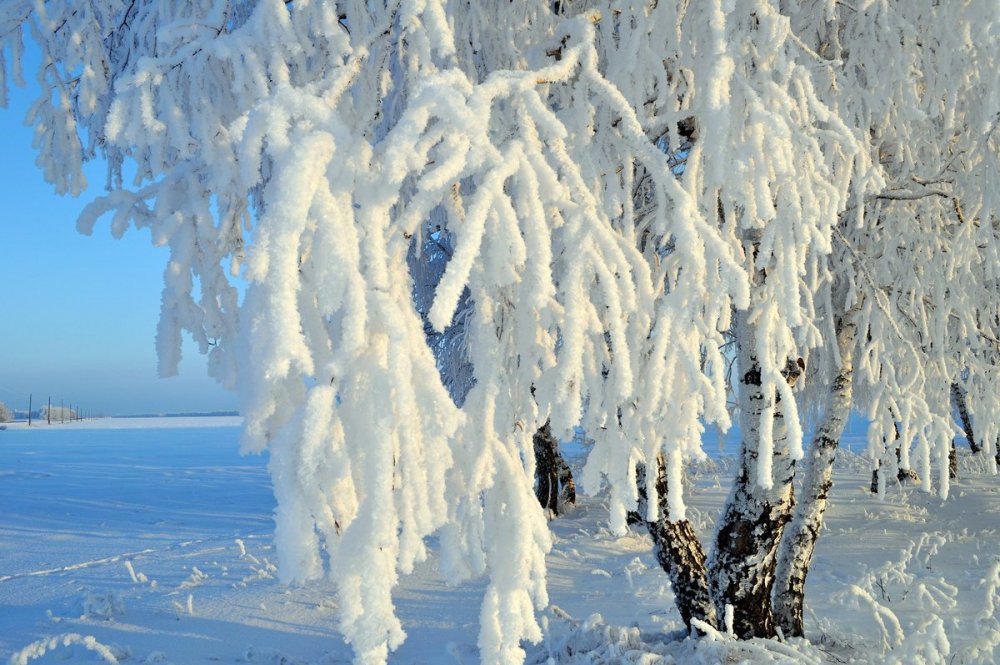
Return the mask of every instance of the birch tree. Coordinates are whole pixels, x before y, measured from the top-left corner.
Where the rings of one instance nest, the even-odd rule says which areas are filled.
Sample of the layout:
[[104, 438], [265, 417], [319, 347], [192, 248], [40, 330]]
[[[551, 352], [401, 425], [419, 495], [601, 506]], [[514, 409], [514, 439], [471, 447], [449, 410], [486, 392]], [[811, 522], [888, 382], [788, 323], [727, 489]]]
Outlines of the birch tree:
[[[77, 225], [86, 234], [107, 219], [113, 235], [140, 228], [169, 250], [156, 343], [162, 375], [175, 373], [185, 332], [208, 354], [211, 374], [241, 394], [244, 452], [267, 451], [276, 499], [276, 541], [281, 579], [300, 584], [327, 574], [337, 583], [340, 630], [362, 663], [383, 663], [406, 637], [391, 602], [396, 581], [429, 556], [426, 537], [437, 534], [442, 575], [452, 582], [487, 574], [478, 647], [486, 663], [521, 663], [523, 642], [543, 637], [534, 613], [547, 604], [544, 560], [551, 538], [532, 486], [535, 433], [547, 425], [559, 437], [580, 425], [596, 439], [580, 483], [589, 492], [608, 486], [611, 529], [621, 533], [638, 497], [636, 462], [650, 469], [644, 514], [687, 621], [714, 623], [730, 609], [740, 637], [772, 635], [777, 551], [792, 510], [791, 477], [804, 452], [796, 386], [825, 365], [835, 412], [843, 415], [850, 368], [865, 375], [875, 440], [896, 422], [926, 469], [951, 425], [938, 406], [960, 366], [967, 366], [970, 411], [991, 419], [987, 294], [997, 281], [995, 189], [978, 187], [976, 178], [997, 177], [996, 82], [977, 77], [996, 39], [995, 6], [963, 2], [953, 35], [945, 8], [922, 2], [889, 23], [908, 47], [890, 59], [895, 37], [868, 44], [862, 19], [842, 12], [897, 17], [898, 3], [778, 3], [774, 1], [514, 3], [233, 0], [139, 1], [8, 0], [0, 5], [3, 101], [9, 78], [20, 84], [25, 35], [41, 53], [38, 99], [30, 112], [42, 169], [59, 192], [82, 192], [85, 160], [108, 161], [107, 193], [88, 204]], [[724, 334], [736, 334], [742, 449], [737, 477], [707, 557], [687, 519], [680, 473], [686, 460], [700, 457], [704, 426], [729, 427]], [[451, 253], [429, 292], [413, 259], [437, 234]], [[908, 220], [903, 266], [896, 268], [892, 236]], [[947, 184], [946, 195], [925, 197], [908, 209], [897, 200]], [[950, 289], [943, 277], [968, 274], [979, 291]], [[916, 57], [926, 76], [908, 89], [901, 81]], [[915, 357], [931, 360], [917, 378], [905, 371]], [[899, 114], [916, 102], [926, 111], [917, 121]], [[461, 348], [451, 366], [434, 350]], [[886, 279], [909, 279], [889, 295]], [[971, 253], [946, 257], [940, 245]], [[933, 163], [933, 178], [914, 170]]]
[[996, 200], [992, 193], [997, 174], [995, 169], [996, 81], [992, 74], [998, 53], [996, 4], [970, 2], [946, 7], [931, 3], [868, 3], [856, 8], [805, 2], [790, 6], [793, 28], [808, 42], [822, 66], [821, 94], [867, 138], [881, 185], [858, 208], [844, 211], [834, 235], [836, 249], [829, 255], [831, 275], [822, 300], [830, 323], [816, 394], [821, 414], [804, 471], [803, 495], [782, 545], [774, 595], [783, 632], [802, 636], [804, 583], [823, 522], [836, 448], [853, 403], [874, 422], [869, 431], [869, 455], [879, 472], [877, 489], [884, 493], [886, 480], [896, 478], [897, 465], [909, 472], [912, 454], [924, 488], [948, 496], [954, 432], [947, 379], [971, 362], [977, 375], [993, 375], [994, 324], [996, 228], [965, 215], [966, 207], [994, 220]]
[[[404, 636], [390, 599], [395, 581], [428, 555], [423, 537], [441, 531], [443, 573], [452, 581], [489, 572], [479, 645], [485, 662], [519, 662], [521, 640], [542, 637], [533, 610], [546, 604], [543, 567], [549, 532], [531, 489], [531, 434], [549, 418], [563, 431], [578, 421], [583, 403], [623, 403], [631, 388], [628, 322], [648, 310], [648, 267], [630, 243], [617, 235], [589, 179], [594, 171], [620, 172], [641, 154], [655, 172], [666, 158], [645, 144], [595, 162], [578, 136], [604, 107], [635, 125], [634, 113], [597, 68], [592, 13], [562, 23], [542, 4], [493, 15], [464, 4], [446, 14], [444, 4], [286, 3], [5, 3], [3, 27], [15, 81], [19, 76], [22, 30], [32, 35], [42, 52], [42, 92], [32, 113], [47, 174], [61, 192], [81, 190], [80, 164], [100, 151], [109, 162], [111, 191], [90, 205], [79, 222], [86, 233], [106, 214], [116, 235], [135, 225], [170, 250], [157, 343], [162, 374], [175, 372], [182, 329], [209, 352], [212, 374], [241, 391], [245, 452], [268, 450], [278, 506], [276, 539], [282, 578], [302, 582], [323, 574], [322, 545], [339, 589], [341, 630], [362, 662], [383, 662]], [[457, 247], [438, 288], [428, 319], [439, 332], [448, 324], [465, 289], [477, 305], [468, 333], [475, 383], [460, 411], [443, 386], [413, 303], [405, 261], [411, 239], [429, 214], [442, 210]], [[580, 110], [560, 114], [547, 105], [548, 89], [569, 86]], [[453, 32], [480, 35], [485, 54], [503, 54], [502, 64], [481, 61]], [[539, 50], [531, 55], [510, 47], [515, 34]], [[617, 349], [614, 377], [603, 374], [610, 347]], [[231, 278], [247, 282], [246, 297], [239, 303]]]

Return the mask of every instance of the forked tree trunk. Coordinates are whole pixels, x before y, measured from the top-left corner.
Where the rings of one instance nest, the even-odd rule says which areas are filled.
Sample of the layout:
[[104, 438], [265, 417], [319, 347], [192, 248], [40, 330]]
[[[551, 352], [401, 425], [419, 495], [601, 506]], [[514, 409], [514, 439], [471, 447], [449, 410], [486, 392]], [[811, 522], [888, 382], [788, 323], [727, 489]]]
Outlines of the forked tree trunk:
[[536, 466], [536, 495], [542, 507], [551, 511], [554, 516], [561, 513], [561, 504], [574, 504], [576, 499], [575, 486], [571, 470], [558, 449], [558, 442], [552, 434], [549, 420], [533, 434], [533, 444]]
[[[654, 544], [654, 553], [659, 563], [669, 578], [675, 595], [675, 603], [686, 626], [691, 629], [693, 619], [698, 619], [717, 629], [716, 613], [709, 594], [706, 570], [706, 558], [704, 550], [694, 527], [688, 520], [670, 520], [667, 501], [667, 479], [664, 460], [658, 457], [655, 483], [659, 507], [659, 518], [654, 522], [645, 521], [645, 506], [641, 506], [638, 515], [646, 525]], [[639, 486], [644, 489], [644, 482]]]
[[[793, 492], [794, 462], [791, 458], [787, 438], [787, 426], [777, 395], [765, 395], [762, 389], [761, 370], [755, 352], [757, 340], [741, 315], [737, 327], [739, 369], [743, 373], [739, 398], [742, 441], [740, 467], [715, 536], [715, 544], [708, 565], [710, 591], [718, 616], [725, 616], [727, 605], [733, 608], [733, 632], [740, 638], [776, 636], [771, 604], [777, 549], [794, 502]], [[769, 404], [774, 404], [772, 479], [770, 488], [764, 488], [757, 478], [758, 460], [760, 452], [759, 428], [761, 415]], [[785, 374], [789, 384], [793, 384], [803, 369], [791, 360]]]
[[850, 312], [838, 322], [837, 341], [841, 364], [840, 369], [831, 384], [829, 404], [823, 420], [817, 428], [805, 462], [802, 490], [791, 522], [785, 529], [780, 545], [775, 574], [776, 578], [772, 596], [775, 621], [786, 636], [803, 636], [803, 615], [805, 583], [822, 526], [832, 483], [832, 472], [836, 452], [851, 410], [853, 378], [853, 361], [852, 352], [858, 326]]

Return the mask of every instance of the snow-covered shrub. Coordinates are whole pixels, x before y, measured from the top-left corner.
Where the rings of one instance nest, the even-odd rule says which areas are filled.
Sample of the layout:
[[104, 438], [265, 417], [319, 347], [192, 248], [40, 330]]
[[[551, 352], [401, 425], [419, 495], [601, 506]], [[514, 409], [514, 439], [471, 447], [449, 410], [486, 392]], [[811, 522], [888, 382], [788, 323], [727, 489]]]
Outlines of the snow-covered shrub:
[[110, 620], [116, 617], [123, 616], [125, 612], [124, 600], [120, 594], [116, 592], [111, 591], [109, 592], [87, 592], [82, 599], [82, 617]]
[[997, 662], [997, 657], [1000, 653], [1000, 557], [993, 562], [981, 583], [985, 590], [985, 596], [983, 608], [977, 617], [974, 631], [976, 638], [973, 644], [964, 651], [965, 662], [986, 664]]
[[560, 611], [555, 618], [548, 618], [549, 635], [545, 644], [531, 651], [527, 660], [527, 665], [616, 665], [622, 663], [641, 665], [717, 665], [721, 663], [740, 663], [751, 662], [757, 665], [820, 665], [823, 661], [821, 652], [804, 640], [795, 639], [784, 642], [774, 639], [761, 639], [741, 640], [702, 624], [698, 627], [705, 634], [700, 637], [693, 637], [682, 631], [669, 634], [644, 634], [638, 628], [608, 625], [600, 614], [595, 614], [584, 621], [575, 620]]
[[944, 627], [944, 622], [938, 615], [928, 614], [921, 619], [915, 629], [911, 631], [899, 645], [888, 652], [883, 661], [887, 665], [937, 665], [948, 662], [948, 658], [951, 654], [951, 646]]
[[[884, 663], [924, 665], [946, 662], [951, 653], [951, 644], [942, 617], [957, 606], [958, 589], [943, 578], [929, 573], [933, 568], [931, 560], [948, 540], [942, 533], [925, 533], [901, 550], [898, 558], [866, 571], [858, 581], [833, 597], [846, 606], [859, 611], [855, 630], [860, 631], [850, 638], [858, 644], [874, 642], [877, 646], [876, 659]], [[904, 627], [899, 617], [902, 609], [917, 613], [918, 618]]]

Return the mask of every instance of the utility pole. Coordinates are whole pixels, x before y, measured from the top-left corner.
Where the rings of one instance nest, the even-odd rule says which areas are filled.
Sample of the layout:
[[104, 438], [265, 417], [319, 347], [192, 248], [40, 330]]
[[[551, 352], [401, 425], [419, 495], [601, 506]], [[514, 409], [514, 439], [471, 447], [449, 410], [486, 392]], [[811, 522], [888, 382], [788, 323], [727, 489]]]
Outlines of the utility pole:
[[63, 402], [63, 400], [60, 400], [60, 421], [63, 425], [65, 422], [65, 412]]
[[29, 428], [31, 426], [32, 418], [32, 399], [33, 395], [29, 392], [29, 399], [28, 420], [28, 424]]
[[48, 425], [51, 425], [51, 396], [49, 396], [48, 399], [48, 403], [46, 416]]

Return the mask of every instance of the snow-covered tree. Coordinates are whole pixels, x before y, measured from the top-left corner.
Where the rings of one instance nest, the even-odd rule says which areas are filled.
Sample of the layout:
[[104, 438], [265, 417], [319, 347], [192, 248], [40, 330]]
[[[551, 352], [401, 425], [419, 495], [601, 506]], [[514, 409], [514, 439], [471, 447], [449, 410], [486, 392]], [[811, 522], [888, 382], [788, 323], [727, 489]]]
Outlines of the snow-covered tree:
[[9, 422], [13, 420], [13, 413], [5, 403], [0, 402], [0, 422]]
[[43, 419], [49, 421], [62, 422], [74, 420], [77, 414], [71, 407], [47, 405], [39, 409], [39, 419]]
[[[382, 663], [405, 637], [391, 600], [396, 580], [428, 556], [426, 537], [439, 533], [442, 573], [452, 581], [488, 573], [478, 646], [484, 663], [520, 663], [522, 641], [542, 638], [534, 610], [547, 605], [544, 558], [551, 538], [533, 486], [536, 432], [563, 436], [579, 425], [596, 441], [580, 482], [586, 491], [609, 487], [612, 530], [622, 531], [638, 497], [636, 464], [647, 465], [645, 516], [687, 621], [710, 625], [730, 611], [739, 636], [774, 634], [772, 597], [782, 558], [809, 567], [810, 544], [790, 538], [791, 557], [778, 553], [792, 509], [792, 476], [803, 453], [798, 384], [823, 384], [831, 415], [818, 431], [835, 441], [851, 403], [871, 405], [873, 459], [885, 458], [879, 439], [899, 422], [904, 455], [916, 454], [925, 480], [953, 427], [948, 412], [950, 384], [962, 375], [971, 413], [996, 424], [996, 326], [998, 160], [995, 3], [793, 2], [550, 2], [245, 0], [8, 0], [0, 5], [2, 102], [9, 76], [20, 83], [25, 34], [40, 52], [39, 96], [30, 113], [42, 169], [60, 193], [83, 190], [82, 163], [100, 157], [108, 162], [108, 192], [85, 208], [77, 226], [87, 234], [106, 215], [116, 236], [135, 226], [169, 249], [156, 342], [162, 375], [176, 372], [184, 330], [208, 356], [211, 374], [241, 393], [245, 452], [268, 451], [275, 491], [279, 569], [284, 580], [301, 583], [328, 573], [337, 583], [341, 630], [362, 663]], [[707, 557], [687, 519], [680, 472], [686, 460], [698, 457], [705, 424], [729, 427], [726, 334], [734, 335], [739, 418], [744, 438], [737, 479]], [[804, 525], [818, 530], [826, 493], [810, 490]], [[829, 452], [806, 486], [821, 488]], [[996, 425], [986, 425], [980, 440], [996, 440]]]
[[[951, 377], [976, 375], [995, 392], [997, 281], [996, 189], [1000, 175], [996, 168], [997, 78], [1000, 13], [995, 3], [872, 2], [853, 7], [817, 2], [787, 3], [793, 26], [823, 67], [820, 93], [868, 143], [880, 185], [864, 201], [843, 212], [834, 233], [834, 251], [828, 255], [832, 279], [822, 288], [827, 340], [811, 397], [820, 414], [804, 472], [803, 492], [780, 552], [775, 600], [784, 633], [801, 635], [804, 584], [827, 503], [834, 453], [852, 405], [872, 420], [868, 450], [874, 464], [886, 467], [878, 476], [879, 487], [915, 466], [925, 488], [947, 497], [954, 428], [949, 392], [964, 394]], [[986, 399], [983, 407], [992, 410], [997, 402]]]
[[[603, 106], [616, 105], [633, 125], [635, 115], [597, 68], [592, 13], [562, 23], [543, 4], [492, 15], [473, 4], [446, 9], [443, 4], [295, 3], [6, 3], [4, 33], [18, 71], [22, 24], [40, 45], [44, 88], [33, 112], [47, 174], [63, 192], [80, 190], [80, 163], [100, 147], [109, 161], [111, 192], [88, 207], [79, 224], [85, 232], [106, 212], [117, 235], [134, 223], [170, 249], [157, 343], [163, 374], [175, 371], [182, 328], [210, 354], [211, 372], [243, 395], [244, 450], [270, 449], [277, 508], [277, 540], [282, 576], [300, 582], [322, 574], [321, 542], [340, 590], [341, 628], [363, 662], [382, 662], [404, 637], [390, 600], [397, 576], [427, 556], [423, 537], [442, 529], [442, 561], [450, 579], [491, 572], [482, 618], [481, 651], [488, 662], [518, 661], [521, 638], [540, 639], [533, 609], [545, 605], [544, 560], [550, 537], [530, 484], [531, 436], [550, 415], [563, 431], [578, 420], [584, 400], [623, 402], [630, 389], [628, 353], [621, 353], [617, 381], [605, 380], [600, 363], [611, 345], [625, 351], [628, 316], [639, 311], [648, 268], [635, 249], [616, 233], [587, 178], [592, 171], [620, 171], [635, 158], [627, 152], [597, 165], [576, 137]], [[461, 410], [447, 397], [413, 303], [406, 258], [412, 238], [435, 209], [444, 213], [457, 248], [439, 285], [429, 321], [444, 330], [466, 288], [477, 306], [466, 335], [476, 380]], [[550, 86], [571, 86], [585, 111], [563, 119], [546, 104]], [[480, 59], [454, 35], [480, 34], [509, 69]], [[248, 283], [242, 304], [222, 266]], [[666, 158], [634, 137], [652, 169]], [[526, 54], [513, 47], [515, 34], [535, 49]]]

